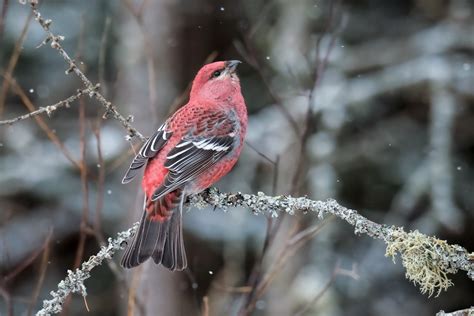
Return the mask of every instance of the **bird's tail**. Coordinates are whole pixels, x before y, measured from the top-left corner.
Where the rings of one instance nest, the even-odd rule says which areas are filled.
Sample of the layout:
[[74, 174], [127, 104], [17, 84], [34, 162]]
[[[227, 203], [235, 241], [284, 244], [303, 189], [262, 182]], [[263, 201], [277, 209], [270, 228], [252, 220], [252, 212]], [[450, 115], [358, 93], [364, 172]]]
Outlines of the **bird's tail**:
[[184, 198], [184, 193], [180, 189], [167, 194], [158, 200], [153, 202], [145, 202], [143, 215], [138, 229], [132, 241], [128, 246], [122, 259], [121, 265], [126, 268], [131, 268], [137, 266], [152, 257], [155, 263], [160, 264], [172, 271], [177, 270], [184, 270], [187, 266], [187, 261], [184, 247], [182, 229], [182, 213]]

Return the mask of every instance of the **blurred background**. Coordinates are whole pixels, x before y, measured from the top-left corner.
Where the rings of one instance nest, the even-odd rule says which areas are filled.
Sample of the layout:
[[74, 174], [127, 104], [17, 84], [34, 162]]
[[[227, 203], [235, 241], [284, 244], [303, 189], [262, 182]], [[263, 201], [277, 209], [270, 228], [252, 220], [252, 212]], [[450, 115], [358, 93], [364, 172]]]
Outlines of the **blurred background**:
[[[173, 110], [186, 103], [190, 82], [202, 64], [215, 60], [239, 59], [245, 62], [238, 68], [249, 113], [247, 142], [236, 168], [216, 186], [223, 191], [307, 196], [313, 199], [333, 198], [376, 222], [416, 229], [474, 250], [474, 2], [468, 0], [328, 1], [302, 0], [125, 1], [40, 1], [41, 16], [52, 20], [51, 30], [66, 37], [62, 45], [91, 80], [101, 84], [101, 91], [124, 116], [132, 115], [135, 128], [149, 136]], [[337, 219], [322, 222], [310, 214], [267, 219], [255, 216], [247, 209], [217, 210], [190, 210], [185, 216], [184, 224], [189, 270], [175, 274], [150, 263], [126, 272], [117, 265], [120, 255], [95, 270], [87, 283], [88, 314], [81, 296], [75, 294], [67, 304], [63, 315], [383, 315], [433, 315], [441, 309], [449, 311], [473, 306], [474, 286], [463, 272], [453, 276], [454, 287], [430, 299], [405, 279], [400, 260], [395, 264], [385, 256], [384, 243], [354, 234], [352, 227]], [[139, 180], [123, 186], [120, 181], [133, 155], [131, 145], [140, 146], [138, 139], [126, 140], [126, 132], [117, 121], [101, 119], [105, 111], [96, 100], [87, 96], [53, 113], [0, 128], [0, 315], [32, 315], [67, 273], [99, 249], [105, 239], [131, 226], [140, 216], [142, 195]], [[2, 0], [0, 10], [0, 121], [64, 99], [84, 87], [55, 50], [41, 44], [46, 34], [32, 17], [30, 7], [13, 0]], [[296, 232], [321, 226], [296, 247], [288, 247], [288, 241]]]

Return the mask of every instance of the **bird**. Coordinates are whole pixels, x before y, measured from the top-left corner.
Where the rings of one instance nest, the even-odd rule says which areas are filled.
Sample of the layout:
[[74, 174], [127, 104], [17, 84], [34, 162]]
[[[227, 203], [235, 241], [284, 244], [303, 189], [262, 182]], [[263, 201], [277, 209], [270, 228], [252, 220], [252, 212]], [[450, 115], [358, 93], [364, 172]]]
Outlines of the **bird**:
[[180, 271], [186, 269], [187, 261], [183, 238], [182, 225], [183, 208], [187, 197], [200, 192], [214, 184], [231, 170], [239, 158], [244, 142], [248, 120], [247, 110], [237, 73], [237, 67], [241, 62], [237, 60], [216, 61], [205, 65], [198, 71], [193, 81], [188, 102], [169, 117], [143, 145], [132, 161], [122, 180], [124, 184], [133, 180], [144, 166], [142, 188], [145, 194], [143, 205], [143, 212], [138, 229], [132, 240], [126, 247], [121, 263], [124, 268], [133, 268], [143, 263], [151, 257], [156, 264], [160, 264], [171, 271]]

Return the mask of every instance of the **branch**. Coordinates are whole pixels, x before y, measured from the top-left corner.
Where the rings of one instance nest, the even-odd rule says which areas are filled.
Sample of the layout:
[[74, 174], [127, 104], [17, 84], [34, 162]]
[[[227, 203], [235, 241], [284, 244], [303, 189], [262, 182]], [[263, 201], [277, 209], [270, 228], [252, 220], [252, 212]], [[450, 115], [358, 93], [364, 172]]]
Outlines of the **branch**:
[[474, 315], [474, 306], [469, 307], [471, 308], [467, 308], [465, 309], [447, 313], [442, 310], [435, 315], [438, 316], [470, 316]]
[[256, 195], [236, 193], [238, 194], [221, 193], [214, 189], [210, 189], [191, 198], [191, 205], [201, 208], [208, 205], [224, 209], [238, 206], [250, 209], [255, 214], [266, 214], [276, 217], [283, 212], [293, 216], [296, 212], [309, 213], [317, 213], [319, 219], [328, 214], [333, 214], [353, 226], [356, 234], [365, 234], [375, 239], [382, 239], [387, 245], [386, 256], [391, 256], [394, 260], [397, 253], [401, 256], [403, 266], [406, 268], [406, 277], [411, 281], [420, 286], [421, 292], [431, 295], [436, 292], [438, 296], [442, 290], [446, 290], [452, 283], [447, 274], [455, 274], [459, 270], [465, 271], [470, 279], [474, 281], [474, 253], [470, 253], [464, 248], [458, 245], [450, 245], [445, 241], [419, 233], [418, 231], [406, 232], [402, 228], [378, 224], [362, 216], [356, 211], [340, 205], [332, 198], [325, 201], [316, 201], [303, 197], [280, 196], [272, 197], [260, 192]]
[[[466, 249], [458, 245], [450, 245], [444, 241], [417, 232], [406, 232], [401, 228], [387, 226], [376, 223], [362, 216], [356, 211], [340, 205], [334, 200], [316, 201], [304, 197], [296, 198], [289, 196], [268, 196], [261, 192], [256, 195], [237, 193], [221, 193], [216, 189], [212, 188], [191, 197], [188, 204], [201, 209], [210, 205], [225, 210], [230, 207], [243, 207], [249, 209], [256, 215], [269, 215], [273, 217], [278, 217], [280, 213], [288, 213], [289, 215], [314, 213], [321, 219], [328, 214], [332, 214], [342, 219], [355, 227], [355, 234], [365, 234], [376, 239], [382, 239], [387, 245], [386, 256], [394, 257], [398, 252], [401, 256], [403, 265], [407, 269], [406, 274], [407, 278], [420, 286], [422, 292], [431, 295], [436, 291], [438, 296], [442, 290], [446, 290], [453, 283], [446, 275], [455, 273], [459, 270], [466, 271], [470, 279], [474, 281], [474, 254], [469, 254]], [[118, 237], [114, 239], [109, 238], [109, 244], [101, 249], [97, 255], [92, 257], [74, 272], [68, 270], [68, 277], [59, 283], [57, 292], [50, 292], [54, 299], [43, 301], [43, 309], [36, 315], [47, 315], [60, 312], [62, 303], [70, 293], [81, 293], [83, 297], [87, 295], [84, 281], [90, 277], [90, 271], [95, 267], [101, 264], [104, 259], [110, 259], [117, 250], [124, 248], [125, 244], [134, 235], [139, 223], [135, 223], [133, 227], [126, 231], [118, 233]]]
[[68, 270], [67, 272], [68, 276], [58, 284], [58, 290], [50, 292], [52, 299], [43, 301], [43, 309], [37, 312], [37, 316], [49, 315], [61, 312], [63, 303], [70, 293], [80, 293], [84, 298], [87, 294], [86, 287], [83, 282], [90, 277], [90, 273], [92, 269], [100, 265], [106, 259], [111, 259], [117, 250], [123, 249], [125, 247], [126, 243], [135, 233], [138, 228], [138, 223], [135, 223], [131, 228], [126, 231], [118, 233], [118, 235], [116, 239], [109, 238], [107, 246], [101, 248], [97, 255], [91, 256], [88, 261], [82, 263], [81, 268], [74, 271]]
[[40, 46], [44, 45], [49, 42], [51, 42], [51, 47], [57, 50], [60, 55], [64, 58], [69, 67], [66, 71], [66, 74], [73, 72], [79, 77], [87, 89], [91, 90], [90, 96], [95, 98], [105, 107], [106, 111], [103, 118], [107, 118], [110, 116], [119, 121], [128, 132], [130, 137], [138, 136], [142, 140], [147, 139], [130, 124], [133, 120], [133, 116], [129, 116], [126, 118], [120, 114], [112, 104], [98, 91], [98, 85], [94, 85], [87, 77], [77, 66], [74, 60], [70, 58], [70, 57], [60, 44], [60, 42], [64, 40], [64, 36], [54, 34], [50, 29], [53, 20], [43, 18], [37, 8], [38, 0], [30, 0], [30, 5], [36, 21], [41, 25], [47, 36]]
[[38, 115], [45, 113], [50, 117], [52, 113], [60, 108], [64, 107], [68, 108], [72, 102], [76, 100], [82, 96], [82, 95], [91, 93], [94, 90], [86, 89], [84, 90], [77, 90], [76, 94], [72, 95], [66, 99], [60, 101], [54, 104], [43, 107], [41, 107], [37, 110], [24, 115], [19, 116], [15, 118], [6, 120], [0, 121], [0, 125], [11, 125], [19, 121], [31, 118]]

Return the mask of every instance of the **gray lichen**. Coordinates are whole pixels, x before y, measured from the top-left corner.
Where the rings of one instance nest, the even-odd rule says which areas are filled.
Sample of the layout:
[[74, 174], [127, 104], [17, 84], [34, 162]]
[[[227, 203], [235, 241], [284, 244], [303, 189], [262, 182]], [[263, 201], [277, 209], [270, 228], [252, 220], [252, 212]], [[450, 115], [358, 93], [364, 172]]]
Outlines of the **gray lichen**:
[[451, 245], [446, 242], [433, 237], [427, 236], [417, 231], [407, 233], [401, 228], [379, 224], [372, 221], [362, 216], [356, 211], [340, 205], [332, 198], [325, 201], [314, 201], [304, 197], [295, 198], [290, 196], [267, 196], [259, 191], [258, 195], [222, 193], [215, 189], [210, 189], [191, 198], [191, 205], [201, 208], [208, 205], [225, 209], [231, 206], [238, 206], [247, 208], [256, 214], [267, 214], [273, 217], [278, 216], [278, 213], [285, 212], [291, 215], [298, 213], [316, 213], [320, 219], [327, 214], [332, 214], [344, 220], [354, 227], [354, 232], [358, 235], [365, 234], [373, 238], [382, 239], [387, 245], [386, 255], [394, 258], [398, 252], [402, 259], [402, 263], [406, 270], [406, 277], [420, 287], [420, 291], [430, 296], [434, 294], [438, 295], [452, 285], [449, 275], [461, 270], [465, 271], [470, 279], [474, 281], [474, 255], [468, 253], [466, 249], [458, 245]]
[[[373, 238], [382, 239], [387, 245], [386, 255], [394, 258], [399, 253], [401, 257], [403, 265], [406, 269], [406, 277], [420, 287], [421, 292], [430, 295], [439, 295], [441, 291], [446, 290], [452, 283], [448, 276], [460, 270], [466, 271], [470, 279], [474, 281], [474, 255], [469, 253], [461, 246], [449, 244], [445, 241], [416, 232], [406, 232], [401, 228], [378, 224], [362, 216], [356, 211], [340, 205], [333, 199], [325, 201], [315, 201], [305, 197], [277, 196], [268, 196], [261, 192], [255, 195], [238, 193], [224, 193], [212, 188], [190, 198], [188, 202], [192, 207], [202, 208], [210, 206], [225, 210], [231, 207], [242, 207], [250, 210], [257, 215], [268, 215], [276, 218], [280, 213], [297, 214], [313, 214], [321, 218], [328, 214], [332, 214], [353, 226], [356, 234], [365, 234]], [[97, 255], [90, 257], [88, 261], [83, 263], [80, 269], [68, 272], [67, 278], [59, 283], [57, 291], [51, 292], [53, 299], [43, 301], [43, 308], [36, 315], [51, 315], [61, 311], [63, 302], [70, 293], [79, 293], [83, 296], [88, 295], [83, 281], [90, 277], [90, 273], [93, 268], [101, 264], [104, 259], [111, 259], [116, 251], [123, 248], [125, 244], [137, 230], [138, 222], [133, 227], [126, 231], [119, 233], [116, 239], [109, 238], [107, 246], [102, 248]]]
[[138, 228], [138, 223], [135, 223], [131, 228], [126, 231], [120, 232], [115, 239], [109, 238], [107, 246], [103, 246], [97, 254], [90, 257], [86, 262], [82, 263], [81, 268], [74, 271], [68, 270], [67, 273], [67, 277], [58, 283], [58, 290], [50, 292], [52, 299], [43, 301], [43, 308], [35, 315], [42, 316], [56, 314], [62, 311], [62, 306], [65, 300], [70, 293], [80, 293], [83, 297], [87, 296], [86, 286], [84, 285], [84, 281], [91, 277], [90, 271], [98, 266], [106, 259], [111, 259], [116, 251], [124, 248], [127, 242], [135, 233]]

